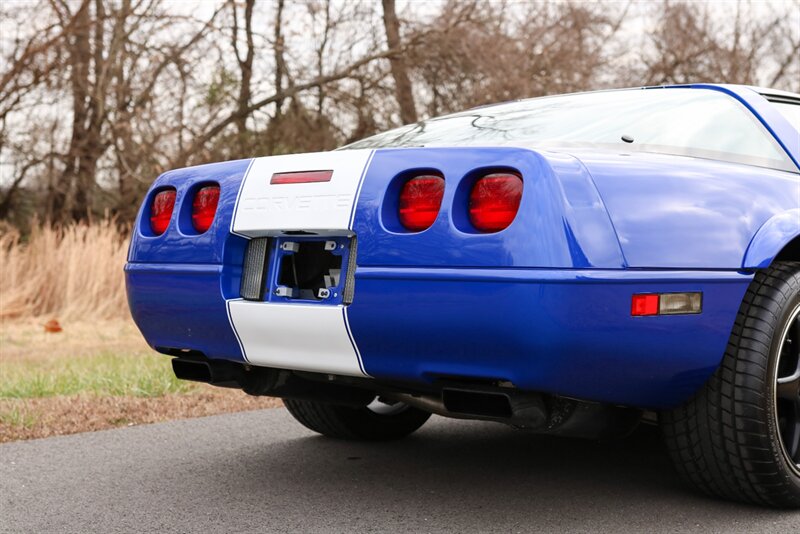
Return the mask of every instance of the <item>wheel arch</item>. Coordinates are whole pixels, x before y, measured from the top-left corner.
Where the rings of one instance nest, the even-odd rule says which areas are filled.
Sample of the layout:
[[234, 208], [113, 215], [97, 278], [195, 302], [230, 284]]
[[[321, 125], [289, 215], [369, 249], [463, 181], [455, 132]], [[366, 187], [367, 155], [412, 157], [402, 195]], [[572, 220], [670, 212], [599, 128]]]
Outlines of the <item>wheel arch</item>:
[[768, 267], [775, 261], [800, 261], [800, 208], [785, 211], [775, 215], [760, 227], [751, 241], [746, 251], [742, 266], [745, 269], [760, 269]]

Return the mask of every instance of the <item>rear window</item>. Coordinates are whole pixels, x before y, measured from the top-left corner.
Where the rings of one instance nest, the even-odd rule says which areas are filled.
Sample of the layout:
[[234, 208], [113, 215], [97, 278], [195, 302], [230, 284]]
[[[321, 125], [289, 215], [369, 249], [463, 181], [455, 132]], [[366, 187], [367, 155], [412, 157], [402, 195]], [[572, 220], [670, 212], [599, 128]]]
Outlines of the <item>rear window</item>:
[[707, 89], [670, 88], [617, 90], [538, 98], [479, 108], [451, 115], [431, 119], [373, 136], [344, 147], [349, 149], [426, 146], [502, 145], [550, 146], [586, 146], [698, 157], [754, 165], [795, 172], [797, 168], [761, 123], [739, 101], [721, 92]]

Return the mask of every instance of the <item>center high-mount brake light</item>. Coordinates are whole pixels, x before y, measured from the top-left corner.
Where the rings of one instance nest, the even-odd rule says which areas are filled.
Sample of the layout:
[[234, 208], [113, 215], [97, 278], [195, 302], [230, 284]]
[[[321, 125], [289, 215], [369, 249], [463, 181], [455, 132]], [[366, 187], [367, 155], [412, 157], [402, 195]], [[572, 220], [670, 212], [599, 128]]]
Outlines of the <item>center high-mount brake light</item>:
[[150, 224], [152, 232], [156, 235], [161, 235], [165, 232], [169, 225], [174, 207], [176, 196], [176, 189], [166, 189], [157, 193], [153, 198], [150, 209]]
[[399, 209], [398, 214], [400, 223], [407, 229], [416, 233], [427, 229], [433, 224], [439, 212], [446, 182], [441, 176], [433, 175], [422, 175], [410, 179], [403, 185], [399, 198]]
[[271, 176], [270, 185], [290, 184], [313, 183], [329, 182], [331, 180], [333, 172], [332, 170], [319, 170], [317, 171], [306, 171], [290, 172], [276, 173]]
[[513, 221], [518, 211], [522, 195], [523, 185], [522, 179], [518, 175], [507, 173], [494, 173], [484, 176], [476, 181], [471, 191], [469, 201], [469, 217], [473, 226], [480, 231], [489, 233], [501, 231], [509, 226]]
[[192, 224], [195, 230], [201, 233], [206, 232], [210, 227], [213, 222], [217, 208], [220, 191], [219, 185], [207, 185], [198, 190], [194, 197], [192, 207]]

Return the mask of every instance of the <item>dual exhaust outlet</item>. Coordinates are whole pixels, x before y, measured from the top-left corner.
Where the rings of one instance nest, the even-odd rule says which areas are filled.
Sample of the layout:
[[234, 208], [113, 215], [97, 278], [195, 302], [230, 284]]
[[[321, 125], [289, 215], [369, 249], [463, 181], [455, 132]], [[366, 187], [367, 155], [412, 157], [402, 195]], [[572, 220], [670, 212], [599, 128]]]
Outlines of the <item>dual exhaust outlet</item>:
[[[392, 398], [437, 414], [453, 417], [498, 420], [526, 427], [540, 426], [546, 419], [546, 410], [541, 396], [533, 394], [521, 394], [511, 390], [507, 393], [490, 388], [470, 387], [446, 387], [442, 389], [441, 397], [425, 396], [417, 396], [403, 393], [391, 394]], [[222, 360], [213, 360], [177, 357], [172, 360], [173, 371], [178, 379], [207, 383], [223, 387], [242, 388], [248, 378], [246, 369], [241, 364]]]
[[436, 414], [453, 418], [482, 420], [501, 422], [517, 428], [555, 435], [602, 439], [621, 437], [631, 432], [641, 419], [641, 411], [635, 409], [577, 400], [545, 394], [522, 391], [515, 388], [476, 384], [444, 384], [439, 395], [432, 393], [413, 394], [393, 391], [379, 392], [338, 382], [315, 380], [290, 371], [256, 367], [250, 368], [238, 363], [221, 360], [211, 360], [200, 357], [177, 357], [171, 361], [176, 378], [226, 387], [239, 388], [250, 394], [323, 402], [360, 407], [366, 406], [378, 395]]
[[427, 395], [393, 394], [391, 398], [436, 414], [453, 418], [486, 420], [502, 422], [519, 428], [534, 429], [543, 427], [549, 417], [542, 395], [510, 389], [506, 391], [497, 388], [468, 385], [442, 388], [440, 396]]

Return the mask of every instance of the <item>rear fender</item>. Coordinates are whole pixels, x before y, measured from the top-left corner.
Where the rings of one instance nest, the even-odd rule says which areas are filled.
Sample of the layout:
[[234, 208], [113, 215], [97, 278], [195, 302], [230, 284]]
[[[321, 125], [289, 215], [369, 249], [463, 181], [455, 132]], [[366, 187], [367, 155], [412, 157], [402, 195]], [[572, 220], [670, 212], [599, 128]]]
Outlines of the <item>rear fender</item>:
[[[142, 203], [133, 229], [128, 258], [129, 263], [186, 264], [220, 264], [240, 266], [247, 240], [231, 233], [231, 222], [242, 181], [253, 160], [238, 160], [228, 162], [216, 163], [168, 171], [155, 180]], [[221, 188], [216, 215], [210, 228], [204, 233], [197, 232], [192, 226], [191, 220], [192, 202], [194, 195], [199, 188], [208, 184], [217, 184]], [[154, 236], [150, 228], [149, 211], [153, 196], [165, 188], [176, 189], [175, 205], [169, 226], [163, 234]]]
[[[395, 266], [408, 267], [502, 268], [507, 267], [550, 268], [589, 268], [622, 269], [625, 263], [615, 231], [599, 193], [584, 166], [572, 156], [512, 147], [466, 147], [426, 148], [377, 149], [367, 170], [357, 203], [353, 228], [359, 239], [359, 267]], [[475, 181], [486, 174], [500, 171], [514, 171], [521, 175], [524, 185], [519, 212], [509, 227], [497, 233], [481, 233], [473, 228], [468, 217], [469, 194]], [[397, 219], [398, 194], [404, 182], [415, 175], [432, 171], [444, 176], [446, 185], [439, 215], [430, 228], [421, 232], [406, 232]]]
[[760, 227], [748, 246], [742, 265], [743, 269], [759, 269], [768, 267], [784, 247], [794, 239], [800, 237], [800, 209], [791, 209], [775, 215]]

